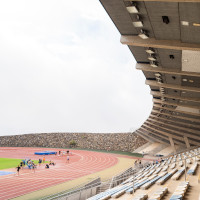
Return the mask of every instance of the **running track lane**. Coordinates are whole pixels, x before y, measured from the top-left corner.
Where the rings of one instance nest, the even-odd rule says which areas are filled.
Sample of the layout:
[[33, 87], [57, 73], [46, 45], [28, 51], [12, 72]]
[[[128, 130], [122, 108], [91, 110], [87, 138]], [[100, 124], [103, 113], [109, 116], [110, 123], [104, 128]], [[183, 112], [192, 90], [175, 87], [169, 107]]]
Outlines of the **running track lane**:
[[[39, 167], [36, 171], [36, 173], [31, 172], [28, 170], [21, 170], [20, 176], [15, 176], [11, 175], [2, 177], [0, 177], [0, 200], [6, 200], [48, 187], [68, 181], [76, 179], [80, 177], [100, 171], [113, 166], [113, 165], [117, 164], [118, 160], [116, 156], [114, 155], [103, 153], [87, 151], [76, 150], [72, 150], [73, 154], [70, 158], [70, 163], [66, 163], [66, 156], [60, 157], [52, 155], [53, 156], [46, 156], [46, 160], [52, 160], [57, 163], [56, 166], [53, 166], [48, 169], [44, 169], [44, 166]], [[44, 149], [41, 148], [10, 148], [0, 147], [0, 157], [14, 158], [18, 158], [23, 159], [27, 157], [33, 159], [37, 159], [42, 156], [33, 155], [35, 151], [43, 151]], [[53, 150], [51, 149], [45, 149], [45, 150]], [[57, 151], [60, 149], [53, 149]]]

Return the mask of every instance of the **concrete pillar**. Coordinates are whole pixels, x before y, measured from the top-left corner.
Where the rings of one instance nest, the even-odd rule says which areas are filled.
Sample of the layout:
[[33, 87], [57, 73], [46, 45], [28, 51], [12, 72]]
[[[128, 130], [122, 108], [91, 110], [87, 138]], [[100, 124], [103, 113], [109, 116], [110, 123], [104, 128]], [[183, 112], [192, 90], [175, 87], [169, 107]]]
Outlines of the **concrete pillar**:
[[169, 136], [170, 143], [173, 148], [174, 152], [175, 154], [176, 152], [176, 150], [174, 142], [172, 138], [172, 137]]
[[184, 135], [184, 140], [186, 144], [187, 149], [191, 147], [190, 146], [188, 138], [185, 136]]

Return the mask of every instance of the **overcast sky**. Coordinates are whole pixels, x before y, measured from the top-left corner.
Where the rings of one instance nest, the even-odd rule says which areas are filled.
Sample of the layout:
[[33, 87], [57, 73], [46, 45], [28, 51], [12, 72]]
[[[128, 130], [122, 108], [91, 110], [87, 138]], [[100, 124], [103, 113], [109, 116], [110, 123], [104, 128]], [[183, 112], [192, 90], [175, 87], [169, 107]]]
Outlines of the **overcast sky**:
[[111, 20], [98, 0], [78, 0], [74, 1], [64, 0], [6, 0], [0, 2], [0, 119], [0, 135], [7, 135], [46, 132], [126, 132], [133, 128], [138, 128], [148, 116], [152, 107], [152, 99], [149, 93], [149, 87], [144, 84], [145, 80], [144, 76], [141, 71], [135, 70], [135, 61], [127, 46], [120, 44], [120, 35]]

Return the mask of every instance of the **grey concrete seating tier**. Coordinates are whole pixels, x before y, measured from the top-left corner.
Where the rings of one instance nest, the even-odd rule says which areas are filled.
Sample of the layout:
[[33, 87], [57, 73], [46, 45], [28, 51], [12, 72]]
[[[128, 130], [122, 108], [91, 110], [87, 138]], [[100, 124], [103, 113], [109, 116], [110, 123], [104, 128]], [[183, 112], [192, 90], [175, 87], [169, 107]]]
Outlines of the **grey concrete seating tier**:
[[191, 159], [186, 159], [186, 163], [188, 164], [191, 164]]
[[167, 170], [169, 166], [167, 165], [165, 165], [161, 171], [167, 171]]
[[170, 164], [172, 160], [172, 156], [167, 162], [167, 164]]
[[180, 161], [178, 165], [180, 166], [178, 167], [182, 167], [183, 165], [183, 161]]
[[133, 176], [132, 176], [126, 180], [125, 181], [121, 183], [123, 185], [129, 183], [133, 181]]
[[191, 175], [195, 175], [194, 174], [197, 168], [198, 164], [199, 163], [194, 163], [190, 168], [187, 173], [187, 174]]
[[169, 167], [172, 169], [174, 169], [176, 167], [176, 163], [174, 163]]
[[155, 174], [158, 174], [162, 169], [162, 167], [160, 167], [156, 169]]
[[161, 185], [165, 183], [169, 178], [173, 176], [173, 174], [177, 172], [177, 168], [174, 169], [170, 172], [168, 173], [156, 182], [156, 184]]
[[152, 171], [148, 171], [150, 172], [146, 174], [147, 177], [151, 176], [156, 170], [154, 169], [150, 170]]
[[147, 171], [151, 168], [151, 166], [147, 166], [149, 167], [146, 167], [144, 171], [146, 172]]
[[178, 180], [181, 176], [182, 175], [184, 174], [185, 168], [183, 167], [179, 169], [171, 178], [173, 180]]
[[181, 182], [177, 187], [176, 189], [170, 198], [170, 200], [176, 200], [177, 199], [182, 200], [182, 199], [184, 196], [189, 186], [189, 182]]
[[[155, 175], [150, 176], [152, 177], [145, 178], [141, 181], [134, 183], [134, 187], [134, 191], [140, 188], [140, 187], [154, 179], [156, 177], [157, 177], [156, 173]], [[127, 191], [126, 189], [126, 193], [131, 194], [133, 193], [133, 187], [131, 189], [130, 187]]]
[[135, 196], [132, 200], [146, 200], [148, 197], [148, 195], [146, 194], [139, 194]]
[[200, 160], [200, 157], [196, 156], [194, 157], [193, 158], [194, 163], [195, 162]]
[[166, 162], [165, 160], [164, 162], [162, 162], [161, 166], [165, 166]]
[[164, 173], [162, 173], [159, 175], [154, 175], [154, 177], [142, 186], [141, 189], [144, 189], [142, 190], [147, 189], [151, 186], [157, 181], [165, 175], [165, 171]]
[[161, 187], [157, 189], [153, 194], [154, 195], [152, 195], [147, 199], [150, 200], [159, 200], [163, 198], [167, 193], [168, 192], [168, 188], [166, 187]]
[[105, 192], [100, 193], [94, 196], [87, 199], [88, 200], [106, 200], [110, 198], [111, 198], [111, 196], [115, 194], [120, 192], [121, 191], [129, 189], [131, 186], [132, 188], [132, 184], [127, 184], [125, 185], [121, 185], [105, 191]]

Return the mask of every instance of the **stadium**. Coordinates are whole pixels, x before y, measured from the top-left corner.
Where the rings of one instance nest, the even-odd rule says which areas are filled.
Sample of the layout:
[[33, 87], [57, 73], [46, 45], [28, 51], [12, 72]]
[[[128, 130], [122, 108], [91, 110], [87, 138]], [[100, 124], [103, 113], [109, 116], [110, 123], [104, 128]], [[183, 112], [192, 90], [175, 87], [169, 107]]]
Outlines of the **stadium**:
[[149, 116], [139, 129], [130, 133], [48, 133], [5, 136], [0, 136], [0, 200], [12, 199], [19, 200], [38, 199], [45, 200], [49, 199], [76, 200], [112, 200], [116, 199], [123, 200], [176, 200], [196, 200], [200, 199], [200, 101], [200, 0], [137, 0], [133, 1], [127, 0], [99, 0], [103, 7], [121, 35], [119, 43], [127, 46], [136, 61], [136, 69], [142, 71], [145, 77], [145, 84], [149, 86], [153, 101], [153, 107]]

